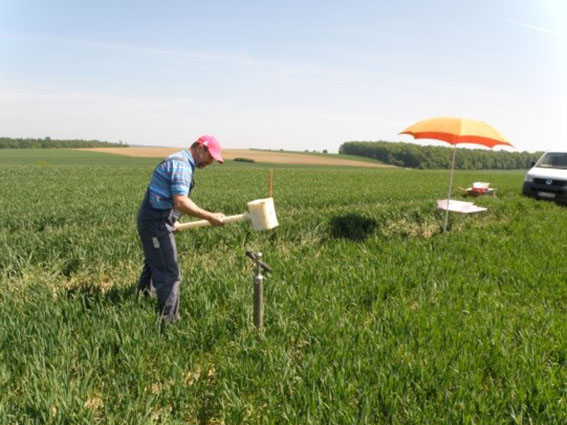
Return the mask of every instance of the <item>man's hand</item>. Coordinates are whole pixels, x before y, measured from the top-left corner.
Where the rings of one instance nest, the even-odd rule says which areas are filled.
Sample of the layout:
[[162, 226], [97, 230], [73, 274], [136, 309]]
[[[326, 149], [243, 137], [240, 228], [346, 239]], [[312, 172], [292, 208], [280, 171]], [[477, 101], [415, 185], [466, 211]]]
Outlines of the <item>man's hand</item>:
[[223, 213], [218, 212], [216, 213], [211, 213], [209, 217], [206, 219], [214, 226], [221, 226], [225, 225], [223, 220], [225, 216]]

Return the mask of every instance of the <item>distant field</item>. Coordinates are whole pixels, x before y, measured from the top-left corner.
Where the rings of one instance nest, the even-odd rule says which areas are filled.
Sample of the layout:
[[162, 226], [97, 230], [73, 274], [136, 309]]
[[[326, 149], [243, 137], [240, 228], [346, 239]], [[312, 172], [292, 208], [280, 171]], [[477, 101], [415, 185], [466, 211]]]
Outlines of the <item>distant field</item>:
[[[274, 170], [274, 197], [280, 226], [269, 232], [254, 232], [248, 222], [184, 232], [176, 236], [183, 276], [181, 304], [182, 321], [161, 334], [152, 301], [138, 301], [134, 290], [142, 259], [135, 223], [136, 212], [157, 159], [78, 151], [22, 149], [0, 153], [0, 424], [530, 424], [567, 424], [567, 264], [565, 260], [567, 208], [520, 196], [523, 172], [455, 172], [454, 187], [467, 187], [474, 181], [490, 181], [499, 196], [474, 198], [489, 210], [479, 215], [450, 215], [448, 234], [440, 233], [444, 215], [434, 209], [435, 200], [445, 197], [449, 171], [421, 171], [392, 168], [320, 166], [228, 162], [197, 171], [193, 199], [203, 207], [230, 214], [244, 213], [247, 201], [267, 196], [269, 171]], [[265, 280], [265, 330], [259, 334], [252, 325], [253, 268], [244, 254], [246, 250], [260, 250], [275, 272]]]
[[[283, 152], [247, 149], [223, 149], [223, 158], [228, 160], [236, 158], [246, 158], [251, 159], [257, 162], [283, 164], [324, 165], [350, 166], [367, 167], [391, 167], [391, 166], [367, 159], [344, 155], [330, 154], [322, 154], [318, 155], [289, 152]], [[180, 150], [184, 148], [146, 148], [134, 147], [132, 148], [96, 148], [80, 149], [86, 151], [108, 153], [137, 157], [147, 157], [162, 158]]]
[[33, 165], [37, 166], [62, 165], [95, 166], [114, 165], [118, 165], [122, 166], [131, 165], [139, 166], [143, 164], [157, 164], [156, 159], [152, 158], [138, 158], [114, 155], [86, 150], [85, 151], [74, 149], [0, 149], [0, 165]]

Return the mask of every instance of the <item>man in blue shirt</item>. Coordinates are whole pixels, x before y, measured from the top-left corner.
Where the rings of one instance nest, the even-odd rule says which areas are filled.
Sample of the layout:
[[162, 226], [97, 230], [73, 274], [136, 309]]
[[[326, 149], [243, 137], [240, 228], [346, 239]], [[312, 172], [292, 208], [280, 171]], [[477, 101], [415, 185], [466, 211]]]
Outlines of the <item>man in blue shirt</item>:
[[201, 208], [189, 198], [194, 185], [193, 175], [196, 168], [203, 168], [211, 164], [214, 160], [223, 163], [220, 144], [214, 136], [206, 135], [201, 137], [188, 149], [172, 154], [158, 165], [153, 174], [137, 216], [137, 225], [144, 252], [144, 263], [137, 287], [140, 294], [149, 295], [152, 283], [157, 296], [158, 306], [163, 322], [167, 324], [177, 320], [179, 316], [179, 289], [181, 277], [174, 234], [175, 223], [181, 213], [207, 220], [214, 226], [222, 226], [224, 214], [218, 212], [214, 213]]

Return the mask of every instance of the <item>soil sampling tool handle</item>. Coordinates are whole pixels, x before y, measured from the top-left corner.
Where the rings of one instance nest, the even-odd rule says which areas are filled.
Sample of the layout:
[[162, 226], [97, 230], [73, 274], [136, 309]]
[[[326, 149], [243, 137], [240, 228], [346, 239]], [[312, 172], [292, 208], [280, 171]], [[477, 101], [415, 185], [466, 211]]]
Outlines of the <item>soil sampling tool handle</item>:
[[[181, 231], [187, 229], [211, 226], [210, 222], [206, 220], [198, 220], [200, 221], [195, 221], [179, 224], [176, 223], [175, 227], [176, 231]], [[241, 214], [237, 215], [227, 216], [223, 218], [223, 222], [226, 223], [241, 221], [247, 220], [249, 217], [249, 213], [244, 213], [246, 214]]]
[[264, 270], [265, 272], [272, 273], [272, 268], [265, 263], [260, 260], [262, 259], [260, 259], [262, 255], [261, 253], [255, 254], [251, 251], [246, 251], [246, 256], [253, 260], [257, 267], [258, 267]]

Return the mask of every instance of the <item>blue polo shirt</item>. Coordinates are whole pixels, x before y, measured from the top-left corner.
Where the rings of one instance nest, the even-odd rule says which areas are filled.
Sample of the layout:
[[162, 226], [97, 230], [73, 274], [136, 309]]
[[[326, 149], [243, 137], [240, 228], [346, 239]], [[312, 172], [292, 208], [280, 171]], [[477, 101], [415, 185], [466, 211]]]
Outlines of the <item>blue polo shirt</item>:
[[189, 195], [192, 187], [195, 164], [191, 154], [188, 149], [186, 149], [171, 155], [158, 165], [153, 174], [149, 186], [149, 201], [153, 208], [164, 210], [173, 208], [173, 195]]

